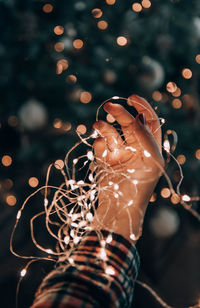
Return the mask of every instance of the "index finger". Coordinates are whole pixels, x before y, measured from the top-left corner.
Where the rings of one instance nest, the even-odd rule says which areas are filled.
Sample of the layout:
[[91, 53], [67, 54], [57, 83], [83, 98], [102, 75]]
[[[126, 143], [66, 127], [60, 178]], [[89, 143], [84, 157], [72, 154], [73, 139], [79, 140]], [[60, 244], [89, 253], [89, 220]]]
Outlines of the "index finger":
[[161, 146], [161, 135], [160, 122], [155, 111], [145, 99], [136, 95], [131, 95], [128, 99], [128, 104], [136, 109], [138, 113], [139, 114], [143, 113], [145, 116], [147, 124], [149, 127], [154, 137], [159, 145]]

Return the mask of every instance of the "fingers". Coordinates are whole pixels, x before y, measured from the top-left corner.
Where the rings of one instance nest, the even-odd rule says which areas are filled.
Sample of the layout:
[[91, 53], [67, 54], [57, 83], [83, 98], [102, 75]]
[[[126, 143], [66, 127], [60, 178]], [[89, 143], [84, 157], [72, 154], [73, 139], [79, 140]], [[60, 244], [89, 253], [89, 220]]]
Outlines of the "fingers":
[[95, 140], [93, 145], [94, 149], [96, 158], [100, 160], [101, 162], [103, 159], [104, 153], [107, 153], [104, 151], [107, 151], [107, 148], [105, 139], [103, 137], [99, 137], [96, 139]]
[[114, 127], [106, 122], [102, 121], [99, 121], [94, 123], [93, 128], [98, 130], [101, 136], [105, 138], [107, 143], [107, 146], [110, 151], [112, 151], [117, 148], [118, 148], [123, 144], [123, 140], [121, 139], [120, 135]]
[[152, 158], [157, 161], [159, 165], [164, 166], [164, 161], [159, 147], [151, 131], [148, 127], [148, 126], [143, 124], [140, 119], [140, 117], [141, 116], [137, 115], [134, 123], [135, 135], [142, 151], [143, 151], [143, 155], [145, 159], [150, 159]]
[[143, 98], [136, 95], [131, 95], [128, 99], [128, 104], [132, 106], [136, 109], [139, 114], [143, 113], [145, 116], [147, 124], [151, 130], [153, 135], [157, 142], [161, 150], [161, 134], [160, 123], [158, 118], [157, 115], [154, 110], [147, 101]]
[[126, 140], [127, 144], [131, 144], [135, 143], [134, 128], [134, 123], [135, 119], [134, 118], [124, 107], [119, 104], [113, 104], [110, 102], [109, 102], [104, 105], [104, 110], [111, 114], [119, 124], [120, 124], [123, 131], [124, 136]]

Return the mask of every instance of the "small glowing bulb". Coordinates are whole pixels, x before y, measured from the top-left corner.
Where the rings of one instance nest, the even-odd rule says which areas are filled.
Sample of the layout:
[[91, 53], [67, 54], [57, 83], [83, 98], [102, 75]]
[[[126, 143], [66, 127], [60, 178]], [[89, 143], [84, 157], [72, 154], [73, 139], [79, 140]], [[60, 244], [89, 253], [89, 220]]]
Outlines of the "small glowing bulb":
[[111, 234], [109, 234], [106, 240], [106, 243], [111, 243], [113, 239]]
[[74, 243], [74, 244], [78, 244], [80, 240], [80, 237], [76, 237], [73, 239]]
[[21, 216], [21, 210], [19, 210], [17, 214], [16, 219], [19, 220]]
[[113, 182], [111, 181], [110, 180], [108, 184], [111, 186], [113, 185]]
[[135, 240], [136, 240], [136, 238], [135, 234], [131, 233], [133, 234], [130, 234], [130, 239]]
[[93, 219], [93, 217], [92, 213], [87, 213], [86, 215], [86, 219], [90, 221], [94, 220]]
[[119, 185], [118, 184], [114, 184], [114, 189], [117, 190], [119, 189]]
[[92, 161], [93, 159], [94, 161], [94, 156], [92, 151], [88, 151], [87, 155], [88, 159]]
[[118, 96], [114, 96], [111, 98], [115, 100], [121, 98]]
[[103, 158], [107, 156], [108, 151], [106, 150], [105, 150], [102, 155]]
[[100, 258], [105, 261], [107, 260], [107, 256], [106, 252], [104, 248], [101, 248], [99, 255]]
[[23, 277], [26, 275], [27, 271], [28, 270], [24, 269], [20, 272], [20, 276]]
[[163, 146], [167, 153], [168, 152], [169, 154], [170, 150], [170, 144], [168, 140], [165, 140], [163, 144]]
[[138, 151], [134, 148], [130, 146], [128, 146], [124, 149], [129, 150], [133, 152], [135, 152]]
[[44, 201], [44, 206], [47, 207], [48, 205], [48, 199], [45, 198]]
[[160, 121], [163, 125], [165, 123], [165, 119], [161, 118]]
[[114, 197], [117, 199], [119, 196], [117, 193], [114, 193]]
[[136, 184], [134, 185], [138, 184], [138, 180], [133, 180], [133, 184]]
[[70, 238], [68, 234], [66, 237], [65, 235], [64, 242], [66, 244], [68, 244], [70, 240]]
[[73, 162], [74, 166], [78, 161], [78, 159], [74, 159]]
[[107, 266], [105, 270], [105, 273], [108, 275], [115, 275], [115, 271], [113, 267], [111, 266]]
[[91, 182], [95, 181], [94, 180], [94, 178], [92, 174], [89, 174], [88, 178], [90, 181]]
[[74, 264], [74, 262], [73, 258], [69, 257], [68, 260], [70, 264]]
[[81, 180], [76, 183], [79, 185], [84, 185], [86, 183], [82, 180]]
[[52, 254], [54, 252], [50, 249], [48, 249], [45, 251], [49, 254]]
[[151, 154], [146, 150], [144, 150], [144, 153], [145, 157], [151, 157]]
[[98, 130], [94, 130], [93, 134], [91, 136], [92, 138], [96, 138], [97, 137], [99, 133], [98, 134]]
[[133, 204], [133, 200], [131, 200], [128, 202], [128, 206], [131, 206]]
[[186, 194], [182, 196], [182, 200], [186, 202], [188, 202], [192, 199], [187, 195]]
[[135, 169], [128, 169], [126, 170], [130, 173], [134, 173], [135, 171]]

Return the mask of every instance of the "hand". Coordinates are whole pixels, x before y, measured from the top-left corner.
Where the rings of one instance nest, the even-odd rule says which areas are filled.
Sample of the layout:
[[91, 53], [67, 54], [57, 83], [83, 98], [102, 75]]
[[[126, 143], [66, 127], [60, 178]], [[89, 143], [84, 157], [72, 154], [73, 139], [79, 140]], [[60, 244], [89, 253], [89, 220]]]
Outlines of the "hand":
[[106, 122], [102, 121], [95, 122], [93, 127], [100, 132], [101, 137], [97, 138], [94, 143], [94, 148], [98, 169], [98, 179], [100, 191], [99, 198], [99, 204], [94, 222], [96, 227], [108, 229], [122, 234], [128, 239], [130, 239], [130, 234], [134, 234], [136, 240], [140, 236], [142, 223], [147, 205], [157, 182], [163, 171], [164, 161], [161, 152], [161, 132], [159, 120], [156, 114], [149, 104], [143, 98], [133, 95], [128, 100], [130, 105], [134, 106], [138, 113], [135, 119], [125, 108], [118, 104], [106, 103], [104, 106], [104, 110], [112, 115], [121, 126], [125, 141], [121, 137], [115, 128]]

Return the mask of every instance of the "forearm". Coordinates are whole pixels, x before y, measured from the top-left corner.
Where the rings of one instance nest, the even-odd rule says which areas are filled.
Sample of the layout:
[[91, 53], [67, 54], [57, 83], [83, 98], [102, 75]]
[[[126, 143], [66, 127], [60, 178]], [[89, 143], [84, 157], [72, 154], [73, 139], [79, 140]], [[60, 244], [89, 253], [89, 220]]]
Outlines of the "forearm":
[[[80, 307], [84, 302], [84, 307], [127, 307], [131, 306], [134, 284], [138, 271], [139, 263], [139, 259], [136, 248], [120, 235], [116, 234], [112, 234], [112, 241], [104, 247], [107, 255], [107, 260], [103, 261], [100, 254], [101, 250], [101, 246], [98, 238], [95, 232], [93, 232], [83, 240], [70, 257], [73, 259], [74, 265], [68, 265], [64, 263], [45, 278], [39, 289], [38, 294], [32, 307], [30, 308], [49, 308], [54, 307], [56, 303], [60, 303], [58, 307]], [[105, 241], [110, 232], [103, 231], [102, 233]]]

